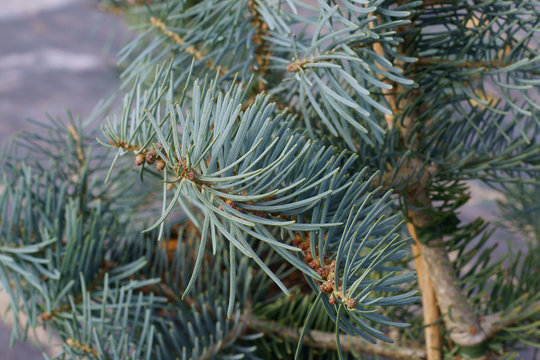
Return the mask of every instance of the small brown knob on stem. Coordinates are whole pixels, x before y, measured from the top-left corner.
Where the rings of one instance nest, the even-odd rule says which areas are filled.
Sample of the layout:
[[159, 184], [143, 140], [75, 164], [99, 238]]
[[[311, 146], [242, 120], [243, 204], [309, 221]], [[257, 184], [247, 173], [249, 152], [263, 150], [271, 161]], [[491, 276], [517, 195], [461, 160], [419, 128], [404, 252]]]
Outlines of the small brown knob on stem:
[[164, 160], [163, 159], [159, 159], [156, 164], [156, 170], [161, 172], [165, 168], [166, 164]]
[[149, 150], [146, 154], [146, 162], [151, 165], [152, 164], [157, 160], [157, 155], [156, 151], [152, 150]]
[[142, 154], [137, 154], [135, 158], [134, 162], [136, 166], [140, 166], [145, 163], [145, 156]]

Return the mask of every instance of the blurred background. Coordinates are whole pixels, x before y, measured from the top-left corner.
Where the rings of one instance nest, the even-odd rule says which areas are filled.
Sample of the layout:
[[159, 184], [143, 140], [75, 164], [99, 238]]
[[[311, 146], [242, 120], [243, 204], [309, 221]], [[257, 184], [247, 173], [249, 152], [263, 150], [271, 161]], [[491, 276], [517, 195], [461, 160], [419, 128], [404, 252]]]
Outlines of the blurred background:
[[0, 139], [3, 143], [14, 133], [29, 125], [24, 120], [29, 117], [38, 120], [44, 118], [44, 114], [59, 115], [63, 112], [63, 105], [82, 116], [88, 115], [100, 98], [108, 97], [118, 86], [118, 76], [115, 66], [115, 56], [121, 45], [126, 34], [121, 17], [116, 18], [110, 14], [99, 11], [95, 0], [1, 0], [0, 13], [0, 114], [1, 118]]
[[[0, 144], [5, 145], [11, 136], [22, 130], [30, 130], [33, 124], [25, 120], [31, 118], [40, 121], [47, 121], [45, 114], [63, 117], [64, 107], [83, 117], [87, 116], [101, 99], [117, 95], [119, 83], [115, 55], [130, 35], [122, 18], [98, 10], [97, 0], [1, 0], [0, 13]], [[17, 341], [9, 350], [10, 337], [13, 320], [11, 314], [6, 312], [9, 302], [8, 295], [0, 290], [0, 360], [33, 360], [43, 359], [42, 350], [53, 356], [55, 339], [50, 339], [45, 331], [37, 332], [37, 341], [23, 344]], [[494, 201], [502, 198], [499, 194], [477, 183], [471, 183], [473, 199], [462, 212], [462, 218], [469, 221], [481, 215], [488, 220], [497, 220], [497, 209]], [[517, 248], [525, 248], [523, 240], [500, 228], [494, 235], [501, 245], [496, 249], [502, 255], [508, 250], [506, 242], [510, 240]]]
[[[128, 33], [121, 17], [117, 17], [99, 10], [95, 0], [0, 0], [0, 145], [5, 146], [11, 136], [22, 130], [32, 130], [32, 124], [25, 119], [30, 118], [40, 121], [47, 121], [45, 114], [63, 117], [64, 107], [83, 117], [88, 116], [100, 99], [107, 98], [115, 94], [119, 84], [116, 66], [116, 53], [125, 42]], [[45, 351], [53, 356], [55, 339], [49, 339], [45, 331], [37, 333], [39, 340], [35, 343], [22, 343], [16, 341], [13, 348], [9, 349], [11, 330], [13, 323], [12, 315], [6, 312], [9, 302], [8, 295], [0, 290], [0, 360], [34, 360], [43, 359], [41, 352]]]

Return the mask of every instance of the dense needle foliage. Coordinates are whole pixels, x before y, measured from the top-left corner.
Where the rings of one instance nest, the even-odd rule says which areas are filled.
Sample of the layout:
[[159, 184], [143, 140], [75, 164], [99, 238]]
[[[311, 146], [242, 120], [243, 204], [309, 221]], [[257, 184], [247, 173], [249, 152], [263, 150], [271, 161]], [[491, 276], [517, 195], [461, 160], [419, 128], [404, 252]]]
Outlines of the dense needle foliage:
[[[100, 105], [89, 119], [48, 119], [37, 132], [19, 135], [3, 153], [0, 201], [0, 286], [11, 298], [10, 312], [18, 326], [13, 329], [13, 339], [25, 338], [33, 327], [47, 326], [62, 338], [61, 359], [337, 359], [382, 356], [389, 358], [511, 358], [524, 346], [538, 347], [540, 316], [539, 238], [540, 102], [540, 3], [534, 1], [470, 0], [414, 1], [392, 0], [102, 0], [101, 8], [125, 15], [138, 33], [120, 53], [123, 105], [118, 112]], [[496, 257], [492, 225], [480, 218], [463, 224], [458, 210], [470, 200], [469, 186], [475, 179], [508, 196], [500, 205], [503, 223], [528, 242], [525, 249]]]

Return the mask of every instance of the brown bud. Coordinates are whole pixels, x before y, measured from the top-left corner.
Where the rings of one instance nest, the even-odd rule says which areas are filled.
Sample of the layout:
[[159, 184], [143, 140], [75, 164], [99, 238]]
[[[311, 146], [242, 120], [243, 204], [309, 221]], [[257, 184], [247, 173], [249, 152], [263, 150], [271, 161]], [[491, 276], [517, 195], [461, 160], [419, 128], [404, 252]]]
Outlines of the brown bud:
[[290, 63], [292, 64], [287, 65], [286, 70], [289, 72], [298, 72], [300, 67], [299, 64], [295, 63]]
[[110, 145], [115, 146], [116, 145], [113, 140], [109, 139], [108, 142]]
[[306, 250], [303, 260], [305, 263], [309, 263], [312, 262], [313, 258], [310, 250]]
[[330, 281], [334, 281], [334, 277], [335, 275], [334, 271], [330, 270], [329, 271], [329, 272], [327, 276], [327, 280]]
[[309, 249], [310, 247], [310, 242], [306, 240], [307, 241], [302, 242], [299, 246], [300, 249], [305, 250]]
[[335, 271], [335, 265], [336, 263], [334, 259], [330, 265], [330, 271]]
[[49, 313], [43, 313], [39, 315], [39, 320], [43, 321], [47, 321], [51, 319], [52, 319], [53, 315]]
[[357, 301], [353, 298], [351, 298], [345, 301], [346, 305], [350, 308], [355, 308], [357, 304]]
[[336, 297], [330, 296], [328, 300], [331, 305], [335, 305], [337, 304], [337, 300], [334, 298]]
[[190, 181], [195, 181], [196, 177], [195, 173], [194, 171], [190, 169], [186, 176], [186, 178]]
[[165, 161], [163, 159], [159, 159], [158, 161], [157, 159], [156, 166], [156, 170], [159, 171], [163, 171], [166, 165]]
[[327, 282], [322, 283], [320, 286], [320, 290], [325, 293], [328, 294], [329, 294], [333, 291], [334, 287], [332, 283], [327, 281]]
[[317, 272], [322, 278], [326, 280], [329, 274], [329, 270], [326, 268], [319, 268], [317, 271]]
[[325, 266], [329, 265], [330, 262], [328, 256], [326, 255], [324, 255], [324, 262]]
[[146, 154], [146, 162], [149, 164], [153, 164], [157, 159], [157, 152], [153, 150], [149, 150]]
[[309, 264], [309, 267], [313, 269], [317, 269], [320, 268], [320, 261], [318, 259], [314, 259], [316, 260], [312, 260]]
[[293, 245], [295, 246], [299, 246], [301, 244], [302, 240], [301, 236], [300, 235], [296, 235], [293, 241]]
[[263, 211], [256, 211], [254, 214], [257, 216], [264, 218], [267, 218], [268, 217], [266, 213]]
[[66, 339], [66, 344], [70, 346], [76, 346], [74, 345], [79, 344], [73, 339], [70, 338]]
[[134, 162], [136, 166], [141, 166], [145, 161], [145, 156], [142, 154], [137, 154], [135, 158]]
[[226, 205], [230, 207], [234, 207], [235, 206], [235, 202], [229, 199], [226, 199], [225, 201]]

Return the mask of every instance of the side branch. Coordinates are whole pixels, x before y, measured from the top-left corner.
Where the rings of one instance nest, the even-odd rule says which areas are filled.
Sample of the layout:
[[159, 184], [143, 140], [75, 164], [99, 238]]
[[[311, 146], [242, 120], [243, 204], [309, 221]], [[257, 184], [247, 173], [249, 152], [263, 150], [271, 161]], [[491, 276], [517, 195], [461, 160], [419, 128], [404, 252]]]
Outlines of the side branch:
[[427, 359], [442, 359], [442, 339], [440, 327], [438, 323], [440, 316], [437, 300], [433, 285], [424, 259], [422, 253], [422, 246], [418, 239], [414, 226], [408, 222], [407, 227], [410, 234], [416, 243], [412, 245], [413, 254], [415, 257], [415, 266], [417, 274], [419, 286], [421, 290], [423, 314], [423, 321], [425, 328], [425, 336]]
[[[347, 335], [340, 335], [340, 340], [341, 350], [345, 352], [357, 351], [362, 353], [375, 355], [398, 359], [422, 359], [426, 358], [426, 353], [424, 349], [411, 347], [405, 347], [393, 345], [379, 344], [372, 344], [362, 340], [358, 337]], [[285, 327], [277, 322], [252, 318], [247, 326], [251, 329], [262, 332], [267, 334], [270, 333], [278, 336], [284, 339], [295, 341], [299, 341], [300, 337], [300, 328]], [[314, 348], [337, 350], [336, 338], [334, 333], [322, 332], [323, 331], [311, 330], [304, 339], [303, 344]]]
[[503, 313], [497, 313], [481, 318], [481, 325], [487, 339], [491, 338], [501, 331], [508, 327], [523, 321], [523, 318], [518, 315], [528, 313], [534, 312], [535, 314], [540, 313], [540, 302], [535, 302], [524, 308], [519, 308], [511, 312], [515, 316], [511, 316], [511, 314]]
[[500, 60], [482, 61], [466, 61], [458, 62], [462, 60], [451, 60], [432, 58], [419, 58], [417, 62], [414, 63], [414, 66], [419, 66], [444, 65], [451, 65], [448, 67], [468, 69], [475, 68], [485, 68], [490, 69], [499, 68], [503, 68], [511, 65], [511, 64]]
[[[386, 80], [386, 82], [392, 84], [392, 89], [388, 89], [384, 88], [381, 89], [385, 99], [392, 111], [392, 114], [384, 114], [384, 117], [387, 124], [389, 130], [393, 129], [393, 124], [395, 119], [395, 115], [398, 111], [397, 104], [397, 98], [395, 92], [396, 83]], [[380, 57], [386, 58], [384, 52], [382, 45], [378, 42], [373, 42], [373, 49]], [[368, 23], [368, 27], [371, 29], [375, 26], [374, 21]], [[380, 73], [378, 78], [382, 81], [385, 81], [384, 77]], [[385, 70], [383, 66], [378, 63], [375, 65], [383, 70]], [[376, 18], [379, 19], [379, 17]]]
[[261, 92], [265, 90], [265, 83], [263, 79], [268, 72], [269, 62], [269, 44], [263, 39], [267, 32], [269, 27], [263, 20], [262, 17], [257, 8], [257, 4], [255, 0], [249, 0], [248, 5], [249, 10], [252, 12], [253, 16], [251, 23], [256, 29], [252, 37], [253, 44], [257, 47], [255, 50], [255, 61], [257, 68], [253, 69], [259, 74], [258, 85], [258, 91]]
[[[468, 346], [476, 345], [481, 343], [487, 338], [482, 328], [473, 308], [464, 294], [458, 282], [458, 279], [453, 268], [444, 245], [442, 238], [431, 239], [429, 245], [421, 245], [421, 251], [431, 278], [432, 283], [436, 284], [435, 289], [435, 294], [441, 310], [446, 328], [450, 331], [450, 338], [459, 345]], [[429, 223], [429, 219], [427, 215], [420, 210], [409, 210], [409, 216], [412, 221], [411, 226], [415, 234], [417, 228], [425, 228]], [[416, 200], [420, 200], [420, 203], [426, 204], [430, 201], [417, 193]]]
[[[166, 24], [160, 19], [156, 17], [152, 16], [150, 19], [150, 23], [164, 34], [170, 38], [173, 42], [179, 45], [185, 45], [185, 40], [181, 36], [176, 33], [172, 31], [167, 29]], [[204, 53], [197, 49], [193, 45], [189, 45], [183, 50], [191, 55], [197, 60], [201, 60], [205, 58]], [[208, 67], [212, 70], [217, 70], [217, 68], [214, 64], [212, 60], [208, 60], [206, 63]], [[224, 75], [229, 71], [221, 66], [219, 69], [221, 75]]]

